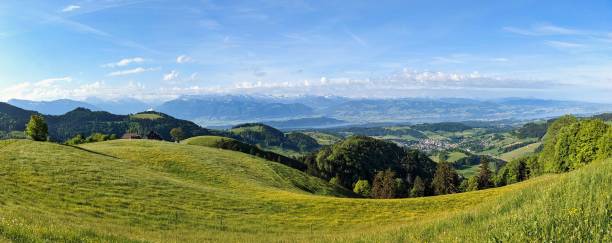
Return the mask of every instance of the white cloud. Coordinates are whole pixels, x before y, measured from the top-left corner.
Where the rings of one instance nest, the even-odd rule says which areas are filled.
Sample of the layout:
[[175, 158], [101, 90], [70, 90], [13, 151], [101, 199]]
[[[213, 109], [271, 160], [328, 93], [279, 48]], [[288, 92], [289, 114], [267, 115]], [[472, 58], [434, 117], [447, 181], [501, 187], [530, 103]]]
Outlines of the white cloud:
[[44, 87], [48, 87], [53, 85], [59, 82], [68, 82], [72, 81], [72, 78], [70, 77], [65, 77], [61, 78], [53, 78], [41, 80], [37, 82], [34, 84], [35, 86]]
[[233, 87], [225, 89], [231, 92], [275, 92], [279, 94], [285, 93], [302, 94], [316, 94], [320, 95], [335, 94], [359, 94], [367, 96], [370, 91], [374, 91], [384, 94], [386, 91], [390, 96], [395, 95], [401, 95], [402, 91], [435, 90], [500, 89], [515, 89], [538, 90], [554, 87], [560, 84], [544, 80], [534, 80], [518, 79], [485, 75], [478, 72], [464, 73], [452, 73], [428, 71], [417, 71], [408, 69], [404, 69], [399, 72], [384, 77], [363, 79], [333, 78], [322, 77], [318, 80], [304, 80], [292, 82], [268, 82], [264, 81], [244, 82], [235, 83]]
[[145, 61], [145, 59], [141, 57], [135, 57], [133, 58], [128, 58], [122, 59], [117, 62], [113, 63], [109, 63], [102, 65], [102, 67], [113, 68], [117, 67], [121, 67], [129, 65], [133, 63], [141, 63]]
[[189, 78], [190, 81], [194, 81], [198, 78], [199, 74], [196, 72], [195, 72], [191, 74]]
[[179, 74], [176, 70], [172, 70], [171, 72], [164, 75], [163, 78], [164, 81], [172, 81], [178, 78]]
[[504, 27], [503, 30], [512, 33], [521, 35], [536, 36], [559, 35], [582, 35], [588, 33], [585, 31], [557, 26], [549, 24], [540, 24], [538, 25], [534, 25], [528, 28]]
[[65, 97], [64, 88], [72, 81], [72, 77], [62, 77], [60, 78], [51, 78], [38, 81], [34, 82], [24, 82], [16, 84], [0, 91], [0, 97], [3, 97], [5, 99], [20, 98], [31, 99], [39, 99], [61, 97], [61, 98]]
[[357, 35], [352, 32], [347, 30], [346, 32], [354, 41], [363, 46], [367, 46], [367, 45], [366, 41]]
[[577, 43], [560, 41], [546, 41], [545, 44], [549, 45], [549, 46], [561, 49], [572, 49], [586, 47], [584, 46], [586, 45]]
[[501, 58], [494, 58], [490, 59], [491, 61], [498, 62], [507, 62], [510, 60], [507, 58], [503, 58], [499, 57]]
[[192, 61], [194, 60], [190, 57], [186, 55], [181, 55], [176, 58], [176, 62], [180, 64], [185, 63], [187, 63]]
[[157, 69], [151, 68], [145, 68], [139, 67], [137, 68], [126, 70], [122, 70], [109, 73], [107, 76], [123, 76], [128, 75], [137, 74], [149, 71], [153, 71]]
[[[527, 93], [535, 94], [552, 90], [569, 89], [581, 84], [564, 83], [541, 79], [533, 79], [505, 76], [497, 76], [475, 72], [458, 73], [454, 72], [422, 71], [407, 69], [402, 69], [388, 75], [370, 78], [356, 79], [337, 77], [326, 77], [306, 79], [297, 79], [290, 81], [269, 81], [265, 80], [251, 81], [243, 81], [217, 86], [200, 86], [193, 84], [173, 82], [182, 78], [178, 71], [173, 70], [163, 75], [164, 80], [171, 81], [162, 85], [153, 85], [149, 88], [140, 82], [132, 80], [127, 83], [121, 83], [98, 81], [85, 84], [73, 81], [71, 77], [50, 78], [34, 82], [26, 82], [17, 84], [0, 91], [0, 96], [4, 99], [16, 98], [42, 100], [64, 98], [83, 99], [91, 96], [109, 99], [113, 99], [128, 96], [148, 100], [162, 100], [175, 98], [182, 95], [198, 95], [210, 93], [230, 93], [280, 95], [337, 95], [355, 97], [399, 97], [420, 96], [443, 97], [456, 96], [464, 97], [468, 94], [480, 93], [492, 96]], [[599, 70], [574, 70], [576, 76], [584, 76], [589, 73], [597, 77], [609, 76], [609, 68]], [[116, 75], [125, 75], [154, 69], [137, 68], [132, 70], [119, 71]], [[194, 73], [185, 77], [185, 81], [196, 78], [198, 74]], [[610, 90], [609, 78], [600, 85]]]
[[80, 9], [81, 7], [77, 5], [70, 5], [66, 6], [66, 7], [62, 9], [62, 12], [70, 12]]

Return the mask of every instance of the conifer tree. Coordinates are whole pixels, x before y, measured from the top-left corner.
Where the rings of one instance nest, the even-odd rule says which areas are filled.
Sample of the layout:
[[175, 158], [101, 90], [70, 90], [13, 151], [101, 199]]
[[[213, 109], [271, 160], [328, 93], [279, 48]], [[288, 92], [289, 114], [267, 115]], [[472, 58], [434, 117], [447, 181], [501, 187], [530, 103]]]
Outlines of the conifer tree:
[[432, 184], [432, 186], [436, 195], [450, 194], [459, 192], [458, 186], [459, 182], [459, 178], [457, 173], [454, 169], [449, 163], [444, 162], [438, 164], [434, 177]]
[[425, 189], [425, 184], [422, 179], [418, 176], [415, 179], [414, 184], [410, 192], [410, 196], [413, 197], [420, 197], [425, 196], [425, 192], [426, 188]]
[[478, 189], [483, 189], [490, 188], [492, 185], [492, 173], [490, 169], [489, 168], [489, 160], [485, 158], [483, 158], [479, 167], [479, 174], [477, 175]]
[[396, 189], [395, 172], [388, 169], [384, 171], [379, 171], [375, 176], [372, 188], [372, 198], [384, 198], [386, 199], [395, 197]]

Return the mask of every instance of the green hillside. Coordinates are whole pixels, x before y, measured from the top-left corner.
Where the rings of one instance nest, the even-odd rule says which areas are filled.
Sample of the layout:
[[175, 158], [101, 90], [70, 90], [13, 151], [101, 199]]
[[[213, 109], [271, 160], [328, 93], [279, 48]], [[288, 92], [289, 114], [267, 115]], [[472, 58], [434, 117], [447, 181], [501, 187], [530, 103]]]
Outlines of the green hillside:
[[299, 155], [301, 153], [313, 152], [321, 147], [314, 138], [302, 133], [297, 132], [293, 132], [286, 134], [277, 129], [267, 125], [259, 123], [248, 123], [235, 126], [229, 130], [229, 136], [246, 143], [259, 146], [275, 152], [283, 154], [287, 156]]
[[382, 200], [340, 198], [345, 194], [339, 189], [323, 181], [277, 163], [263, 160], [241, 153], [198, 146], [152, 141], [132, 141], [118, 140], [74, 147], [21, 140], [0, 141], [0, 239], [22, 242], [58, 241], [63, 242], [129, 242], [284, 241], [351, 241], [360, 240], [368, 242], [395, 241], [470, 241], [517, 240], [549, 241], [553, 239], [592, 241], [611, 241], [609, 209], [612, 181], [612, 160], [593, 163], [579, 170], [564, 174], [548, 175], [500, 188], [443, 196], [421, 198]]
[[236, 139], [218, 136], [197, 136], [199, 137], [194, 137], [181, 141], [181, 143], [191, 145], [206, 146], [204, 147], [218, 148], [218, 144], [223, 141], [229, 142], [240, 143], [240, 141], [236, 140]]
[[232, 138], [216, 136], [200, 136], [196, 137], [192, 137], [181, 142], [185, 144], [202, 146], [236, 151], [252, 155], [263, 159], [280, 163], [301, 171], [305, 171], [307, 169], [306, 165], [301, 162], [274, 152], [263, 150], [256, 146], [245, 143]]
[[[221, 132], [209, 130], [201, 127], [191, 121], [181, 120], [162, 113], [154, 112], [144, 112], [132, 115], [117, 115], [102, 111], [93, 111], [83, 108], [79, 108], [62, 115], [43, 115], [49, 127], [49, 136], [52, 141], [64, 142], [78, 135], [87, 137], [95, 133], [109, 134], [114, 134], [120, 138], [125, 132], [137, 133], [143, 137], [153, 130], [164, 139], [169, 141], [173, 139], [170, 134], [170, 129], [180, 127], [183, 131], [185, 136], [189, 137], [194, 136], [216, 134], [220, 134]], [[31, 115], [39, 114], [36, 112], [25, 110], [0, 102], [0, 135], [6, 136], [7, 133], [18, 131], [24, 131], [25, 125], [29, 120]]]
[[505, 161], [510, 161], [514, 159], [531, 154], [533, 154], [536, 150], [543, 143], [539, 142], [534, 143], [524, 146], [500, 155], [497, 157]]

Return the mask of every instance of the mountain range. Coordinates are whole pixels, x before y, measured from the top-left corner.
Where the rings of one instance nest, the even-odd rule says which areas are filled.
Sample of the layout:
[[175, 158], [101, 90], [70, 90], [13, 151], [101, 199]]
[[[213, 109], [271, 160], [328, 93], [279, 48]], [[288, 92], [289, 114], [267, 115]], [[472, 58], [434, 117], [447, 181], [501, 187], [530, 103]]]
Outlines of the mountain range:
[[51, 115], [60, 115], [79, 107], [94, 110], [102, 110], [117, 114], [132, 114], [152, 109], [180, 119], [186, 119], [206, 127], [217, 127], [250, 122], [263, 122], [289, 128], [296, 127], [286, 122], [300, 121], [303, 125], [311, 127], [323, 126], [344, 123], [359, 124], [377, 122], [408, 122], [413, 123], [473, 120], [532, 119], [545, 118], [568, 114], [591, 114], [612, 111], [612, 104], [591, 103], [587, 102], [520, 98], [508, 98], [492, 100], [486, 100], [455, 98], [413, 98], [379, 99], [314, 96], [280, 97], [239, 95], [205, 95], [203, 96], [185, 96], [156, 105], [134, 99], [124, 99], [116, 101], [109, 101], [93, 98], [82, 101], [64, 99], [51, 101], [8, 100], [9, 104], [25, 109]]

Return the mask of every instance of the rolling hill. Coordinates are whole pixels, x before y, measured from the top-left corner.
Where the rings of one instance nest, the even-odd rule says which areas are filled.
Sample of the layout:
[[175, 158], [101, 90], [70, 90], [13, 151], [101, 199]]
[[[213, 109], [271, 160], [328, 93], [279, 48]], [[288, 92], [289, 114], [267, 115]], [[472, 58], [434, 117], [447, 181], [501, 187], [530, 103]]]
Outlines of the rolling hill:
[[277, 162], [298, 170], [303, 171], [307, 169], [306, 165], [299, 161], [292, 158], [287, 157], [283, 155], [261, 149], [257, 146], [245, 143], [231, 138], [216, 136], [197, 136], [182, 141], [184, 144], [201, 146], [224, 149], [245, 153], [271, 161]]
[[11, 105], [7, 103], [0, 102], [0, 130], [8, 132], [13, 131], [24, 131], [26, 124], [30, 119], [31, 115], [39, 114], [39, 113], [32, 111], [25, 110]]
[[258, 146], [287, 155], [316, 151], [320, 146], [314, 138], [299, 132], [293, 132], [285, 134], [285, 133], [273, 127], [259, 123], [246, 123], [248, 124], [243, 124], [232, 127], [229, 131], [229, 136], [249, 144]]
[[466, 193], [423, 198], [382, 200], [345, 198], [342, 190], [326, 182], [279, 164], [236, 152], [205, 147], [154, 141], [136, 141], [118, 140], [75, 147], [21, 140], [0, 141], [0, 227], [0, 240], [27, 242], [53, 241], [58, 242], [205, 242], [338, 241], [386, 242], [421, 241], [545, 241], [564, 239], [571, 241], [611, 241], [609, 201], [612, 187], [612, 160], [596, 162], [569, 173], [543, 176], [505, 187]]

